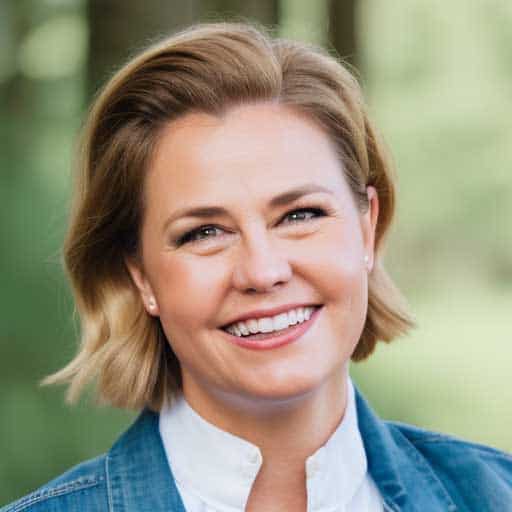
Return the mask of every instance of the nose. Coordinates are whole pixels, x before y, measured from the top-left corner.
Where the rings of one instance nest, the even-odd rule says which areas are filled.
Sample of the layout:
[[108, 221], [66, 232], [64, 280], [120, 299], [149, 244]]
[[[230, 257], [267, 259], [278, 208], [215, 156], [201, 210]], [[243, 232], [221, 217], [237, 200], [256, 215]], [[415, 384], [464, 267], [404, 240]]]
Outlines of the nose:
[[279, 251], [273, 242], [267, 234], [253, 237], [249, 240], [245, 240], [241, 244], [236, 257], [235, 267], [233, 273], [233, 286], [237, 289], [243, 292], [269, 292], [274, 288], [279, 287], [289, 281], [292, 276], [292, 271], [291, 266], [286, 255]]

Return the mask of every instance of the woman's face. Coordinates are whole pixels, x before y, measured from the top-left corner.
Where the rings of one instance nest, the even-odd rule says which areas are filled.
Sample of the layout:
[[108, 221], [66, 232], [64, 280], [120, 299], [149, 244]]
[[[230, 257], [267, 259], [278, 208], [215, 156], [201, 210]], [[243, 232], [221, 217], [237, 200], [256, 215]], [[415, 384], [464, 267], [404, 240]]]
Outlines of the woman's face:
[[[142, 231], [142, 266], [128, 265], [150, 315], [159, 316], [164, 332], [181, 364], [184, 393], [192, 401], [218, 398], [252, 401], [284, 400], [307, 395], [343, 373], [362, 331], [367, 311], [367, 273], [373, 262], [373, 248], [378, 202], [374, 189], [369, 188], [370, 208], [364, 215], [358, 211], [328, 138], [312, 121], [284, 107], [273, 104], [256, 104], [234, 108], [221, 118], [197, 112], [170, 123], [161, 136], [146, 182], [146, 208]], [[311, 318], [301, 323], [301, 308], [314, 308]], [[244, 336], [252, 330], [269, 332]], [[234, 326], [242, 318], [244, 323]]]

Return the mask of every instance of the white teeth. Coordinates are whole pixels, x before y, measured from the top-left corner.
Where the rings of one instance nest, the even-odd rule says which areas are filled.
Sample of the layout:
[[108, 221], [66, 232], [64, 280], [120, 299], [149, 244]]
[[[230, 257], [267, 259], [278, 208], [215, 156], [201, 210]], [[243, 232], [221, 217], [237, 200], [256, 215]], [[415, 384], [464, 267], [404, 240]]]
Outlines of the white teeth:
[[260, 332], [265, 333], [271, 332], [274, 330], [272, 318], [268, 318], [266, 317], [264, 318], [258, 319], [258, 327]]
[[237, 325], [237, 326], [240, 330], [242, 335], [249, 335], [250, 333], [249, 329], [247, 325], [241, 322], [240, 321]]
[[247, 323], [248, 327], [251, 334], [254, 334], [259, 332], [258, 323], [258, 321], [254, 319], [251, 319], [247, 321]]
[[310, 319], [315, 308], [311, 307], [300, 307], [272, 317], [266, 317], [258, 319], [250, 319], [245, 321], [230, 325], [226, 330], [230, 333], [239, 337], [246, 336], [250, 334], [265, 333], [282, 330], [294, 325], [301, 323]]
[[273, 317], [273, 330], [281, 330], [286, 328], [290, 325], [289, 322], [288, 314], [287, 313], [283, 313]]

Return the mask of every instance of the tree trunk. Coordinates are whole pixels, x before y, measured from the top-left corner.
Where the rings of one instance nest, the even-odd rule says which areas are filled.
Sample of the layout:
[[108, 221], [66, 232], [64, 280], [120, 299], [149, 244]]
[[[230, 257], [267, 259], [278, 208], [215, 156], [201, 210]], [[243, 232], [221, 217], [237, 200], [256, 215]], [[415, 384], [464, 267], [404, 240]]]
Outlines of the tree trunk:
[[357, 56], [356, 21], [356, 14], [357, 0], [329, 0], [329, 41], [342, 59], [357, 68], [359, 64]]
[[255, 21], [260, 23], [269, 27], [276, 27], [279, 21], [279, 0], [203, 0], [201, 3], [201, 16], [204, 21], [219, 21], [240, 20]]
[[87, 14], [90, 29], [89, 44], [89, 56], [87, 72], [88, 92], [89, 97], [132, 55], [138, 50], [161, 37], [186, 26], [198, 20], [200, 8], [200, 0], [189, 0], [182, 2], [175, 0], [88, 0], [87, 7]]

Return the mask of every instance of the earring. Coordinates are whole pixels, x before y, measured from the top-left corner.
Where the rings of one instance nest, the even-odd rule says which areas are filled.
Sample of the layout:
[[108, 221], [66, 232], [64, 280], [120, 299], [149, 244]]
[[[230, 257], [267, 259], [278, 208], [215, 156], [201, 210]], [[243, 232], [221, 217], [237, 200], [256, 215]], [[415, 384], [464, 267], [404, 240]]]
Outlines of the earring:
[[151, 310], [155, 309], [156, 305], [156, 302], [154, 298], [152, 297], [150, 297], [148, 303], [148, 305]]

